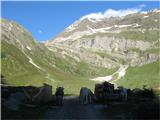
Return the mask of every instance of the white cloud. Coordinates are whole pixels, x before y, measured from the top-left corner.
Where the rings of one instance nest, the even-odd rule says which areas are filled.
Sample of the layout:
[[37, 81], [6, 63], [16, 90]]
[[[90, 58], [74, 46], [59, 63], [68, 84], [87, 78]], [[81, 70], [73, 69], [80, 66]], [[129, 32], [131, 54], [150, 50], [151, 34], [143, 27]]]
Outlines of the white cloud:
[[136, 13], [140, 11], [142, 9], [139, 9], [135, 8], [137, 9], [132, 9], [120, 10], [116, 10], [118, 11], [110, 9], [105, 12], [104, 15], [107, 17], [114, 17], [119, 16], [120, 17], [130, 14]]
[[139, 5], [140, 8], [143, 8], [147, 6], [144, 4]]
[[42, 30], [38, 30], [38, 33], [41, 34], [42, 32]]
[[130, 14], [136, 13], [141, 11], [142, 7], [142, 4], [140, 8], [140, 5], [138, 8], [134, 8], [122, 9], [119, 10], [109, 9], [102, 13], [103, 12], [93, 13], [89, 14], [82, 17], [81, 20], [86, 19], [84, 18], [93, 19], [99, 20], [103, 18], [118, 17], [122, 17], [127, 15]]

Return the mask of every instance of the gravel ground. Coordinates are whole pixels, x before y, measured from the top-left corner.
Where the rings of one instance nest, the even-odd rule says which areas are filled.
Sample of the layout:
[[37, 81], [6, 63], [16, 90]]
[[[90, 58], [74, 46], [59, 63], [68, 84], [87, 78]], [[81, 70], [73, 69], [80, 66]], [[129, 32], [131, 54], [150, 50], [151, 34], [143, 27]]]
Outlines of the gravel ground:
[[86, 120], [90, 119], [92, 120], [95, 119], [105, 119], [107, 118], [107, 114], [106, 109], [107, 109], [107, 105], [100, 105], [96, 104], [84, 105], [79, 104], [78, 97], [76, 96], [66, 96], [65, 98], [64, 96], [64, 101], [63, 106], [55, 106], [50, 108], [46, 114], [44, 119], [74, 119], [78, 120], [79, 119], [88, 119]]

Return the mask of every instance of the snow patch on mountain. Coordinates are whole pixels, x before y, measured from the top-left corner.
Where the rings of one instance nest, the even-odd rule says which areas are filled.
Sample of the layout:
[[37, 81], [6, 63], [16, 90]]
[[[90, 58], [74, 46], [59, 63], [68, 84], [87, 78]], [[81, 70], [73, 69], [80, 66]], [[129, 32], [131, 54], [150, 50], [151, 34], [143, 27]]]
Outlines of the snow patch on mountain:
[[[32, 58], [31, 58], [25, 53], [23, 44], [16, 38], [15, 39], [19, 44], [21, 47], [22, 51], [27, 58], [29, 59], [29, 63], [30, 63], [36, 67], [37, 68], [42, 70], [42, 68], [37, 65], [33, 62]], [[31, 50], [31, 49], [28, 45], [26, 48], [30, 50]]]
[[[97, 29], [93, 28], [88, 25], [87, 26], [86, 25], [87, 29], [83, 31], [75, 32], [69, 36], [67, 37], [60, 37], [56, 38], [53, 42], [54, 44], [57, 40], [57, 42], [62, 42], [68, 40], [73, 41], [87, 35], [91, 35], [97, 33], [114, 33], [116, 32], [117, 34], [117, 31], [110, 31], [110, 29], [115, 28], [119, 28], [117, 29], [131, 27], [136, 27], [140, 26], [139, 24], [135, 23], [132, 24], [123, 24], [119, 25], [107, 26], [103, 28], [99, 28]], [[70, 27], [72, 26], [69, 27], [70, 31], [72, 31], [74, 29], [76, 29], [72, 27], [74, 26]]]
[[29, 46], [25, 47], [29, 50], [31, 50], [31, 48]]
[[[116, 81], [114, 80], [118, 80], [124, 76], [125, 76], [127, 68], [128, 68], [128, 65], [120, 65], [120, 67], [116, 72], [111, 75], [103, 77], [99, 77], [91, 79], [92, 80], [98, 82], [111, 81], [111, 80]], [[113, 79], [114, 77], [113, 76], [115, 75], [118, 74], [118, 77], [114, 79]]]
[[67, 28], [68, 31], [72, 31], [76, 29], [74, 25], [75, 24], [72, 24], [68, 27]]
[[92, 18], [88, 19], [88, 20], [94, 23], [99, 22], [101, 20], [97, 20], [93, 18]]
[[125, 75], [126, 74], [126, 70], [128, 67], [128, 65], [121, 65], [118, 71], [117, 70], [118, 75], [118, 79], [119, 79]]
[[154, 9], [153, 12], [159, 13], [160, 11], [160, 9]]
[[110, 76], [100, 77], [99, 77], [92, 79], [91, 80], [100, 82], [109, 81], [112, 79], [112, 75], [108, 75]]
[[143, 18], [148, 18], [150, 16], [143, 16]]
[[108, 31], [107, 30], [111, 29], [113, 26], [109, 27], [102, 28], [98, 29], [94, 29], [88, 26], [86, 27], [94, 33], [101, 32], [103, 33]]
[[122, 28], [132, 26], [132, 24], [128, 24], [130, 25], [120, 25], [117, 27]]
[[42, 69], [40, 67], [33, 62], [32, 58], [28, 57], [29, 61], [29, 63], [30, 63], [39, 69]]

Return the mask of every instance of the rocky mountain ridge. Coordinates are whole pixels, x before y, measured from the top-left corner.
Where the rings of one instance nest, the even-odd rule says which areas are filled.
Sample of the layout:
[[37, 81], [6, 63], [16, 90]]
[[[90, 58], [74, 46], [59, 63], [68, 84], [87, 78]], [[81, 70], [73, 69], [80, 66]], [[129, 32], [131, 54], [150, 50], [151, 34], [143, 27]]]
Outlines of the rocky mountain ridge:
[[[67, 28], [54, 39], [45, 43], [46, 46], [50, 49], [55, 46], [65, 52], [65, 55], [74, 56], [70, 51], [73, 51], [77, 53], [76, 57], [72, 57], [76, 60], [84, 60], [91, 64], [99, 65], [104, 66], [108, 68], [113, 68], [117, 66], [117, 64], [128, 64], [132, 66], [141, 66], [145, 64], [150, 63], [159, 59], [159, 53], [158, 55], [159, 47], [159, 37], [160, 31], [159, 26], [160, 20], [159, 18], [160, 14], [160, 10], [156, 9], [148, 12], [142, 12], [131, 14], [121, 17], [113, 17], [105, 18], [107, 17], [97, 19], [87, 16], [83, 17], [79, 20], [74, 23]], [[86, 50], [85, 52], [80, 51], [80, 49]], [[99, 60], [99, 63], [95, 62]], [[90, 61], [90, 56], [92, 56]], [[90, 55], [87, 54], [90, 52]], [[66, 48], [71, 48], [69, 49]]]
[[[141, 30], [144, 32], [145, 29], [159, 29], [159, 26], [156, 25], [159, 23], [159, 16], [160, 10], [157, 9], [147, 12], [142, 12], [131, 14], [121, 17], [106, 17], [100, 18], [97, 20], [96, 20], [97, 18], [87, 17], [87, 15], [81, 18], [72, 24], [68, 27], [55, 38], [54, 39], [53, 41], [49, 41], [49, 42], [58, 43], [69, 40], [72, 41], [84, 36], [89, 35], [91, 35], [97, 33], [118, 33], [122, 31], [123, 30]], [[149, 22], [153, 22], [149, 24], [148, 24]]]

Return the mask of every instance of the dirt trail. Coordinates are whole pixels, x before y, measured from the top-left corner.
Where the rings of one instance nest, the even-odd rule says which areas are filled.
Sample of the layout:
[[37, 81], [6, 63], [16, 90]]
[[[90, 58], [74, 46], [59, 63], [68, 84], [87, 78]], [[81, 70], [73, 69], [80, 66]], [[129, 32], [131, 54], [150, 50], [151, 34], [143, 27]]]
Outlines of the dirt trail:
[[46, 114], [44, 119], [88, 119], [86, 120], [91, 119], [107, 119], [107, 111], [106, 113], [107, 106], [105, 105], [91, 104], [93, 105], [80, 105], [78, 99], [78, 97], [76, 96], [67, 96], [65, 97], [64, 98], [64, 102], [63, 106], [55, 106], [49, 109], [47, 113]]

